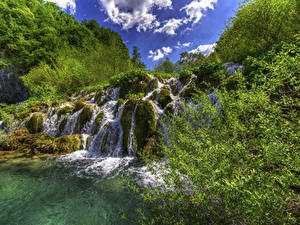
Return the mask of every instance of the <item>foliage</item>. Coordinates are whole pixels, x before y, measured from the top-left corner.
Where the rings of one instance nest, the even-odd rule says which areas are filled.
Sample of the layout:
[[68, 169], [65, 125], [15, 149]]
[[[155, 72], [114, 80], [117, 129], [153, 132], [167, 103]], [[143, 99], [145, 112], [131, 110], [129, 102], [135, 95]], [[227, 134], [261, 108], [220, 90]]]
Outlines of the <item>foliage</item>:
[[169, 58], [167, 57], [165, 61], [162, 61], [158, 63], [159, 64], [155, 66], [154, 71], [158, 71], [168, 73], [173, 73], [175, 70], [175, 65], [171, 62]]
[[[247, 74], [238, 74], [229, 79], [222, 79], [222, 85], [216, 93], [221, 104], [212, 104], [211, 98], [205, 93], [198, 93], [202, 96], [193, 100], [199, 104], [192, 107], [186, 106], [186, 112], [165, 121], [166, 128], [162, 134], [162, 151], [166, 157], [153, 163], [152, 171], [164, 182], [144, 190], [138, 190], [152, 212], [149, 217], [140, 209], [141, 216], [136, 222], [140, 224], [297, 224], [299, 199], [291, 187], [299, 185], [300, 159], [299, 144], [299, 103], [300, 39], [298, 35], [295, 41], [281, 44], [276, 46], [265, 55], [257, 58], [247, 58]], [[232, 79], [236, 79], [235, 88], [227, 88]]]
[[270, 47], [278, 42], [291, 39], [300, 29], [300, 8], [299, 1], [295, 0], [246, 0], [241, 6], [235, 17], [230, 20], [225, 30], [218, 41], [217, 40], [216, 52], [218, 56], [224, 62], [232, 61], [239, 62], [246, 58], [248, 56], [256, 56], [270, 49]]
[[206, 62], [206, 59], [204, 55], [200, 53], [192, 53], [184, 52], [182, 53], [181, 53], [179, 61], [176, 63], [178, 66], [177, 71], [178, 69], [178, 73], [179, 72], [183, 70], [188, 70], [201, 65], [202, 63]]
[[48, 87], [56, 89], [56, 92], [62, 94], [74, 91], [76, 89], [99, 82], [105, 82], [113, 75], [129, 70], [130, 66], [130, 59], [129, 52], [118, 33], [101, 27], [95, 20], [79, 22], [69, 15], [60, 10], [54, 3], [46, 2], [46, 3], [41, 0], [5, 0], [0, 2], [0, 48], [1, 52], [0, 69], [9, 65], [13, 62], [21, 66], [23, 73], [29, 72], [24, 78], [25, 83], [31, 90], [33, 95], [38, 95], [38, 90]]
[[134, 46], [133, 49], [131, 61], [133, 68], [136, 68], [145, 69], [146, 65], [141, 61], [141, 54], [137, 51], [139, 50], [137, 46]]

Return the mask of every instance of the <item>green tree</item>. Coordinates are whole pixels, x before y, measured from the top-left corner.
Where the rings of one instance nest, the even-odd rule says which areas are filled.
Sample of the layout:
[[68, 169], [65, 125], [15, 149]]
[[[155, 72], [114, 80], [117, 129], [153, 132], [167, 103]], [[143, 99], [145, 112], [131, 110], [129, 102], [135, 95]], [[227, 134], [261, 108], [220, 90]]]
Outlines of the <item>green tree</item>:
[[284, 40], [292, 39], [295, 34], [299, 32], [300, 28], [300, 6], [299, 1], [295, 0], [245, 0], [237, 12], [235, 17], [230, 20], [225, 30], [218, 41], [217, 40], [216, 52], [223, 61], [223, 62], [230, 61], [240, 62], [248, 56], [256, 56], [266, 51], [274, 44]]
[[144, 69], [145, 69], [146, 65], [141, 61], [141, 55], [137, 46], [134, 46], [133, 49], [132, 55], [131, 62], [133, 66], [133, 68]]
[[175, 71], [175, 66], [170, 60], [167, 56], [165, 61], [163, 61], [159, 62], [158, 65], [155, 66], [154, 71], [164, 72], [167, 73], [171, 73]]
[[179, 61], [175, 64], [178, 64], [179, 68], [177, 68], [177, 70], [182, 71], [182, 70], [191, 69], [199, 66], [205, 62], [206, 62], [206, 59], [204, 55], [200, 53], [192, 53], [184, 52], [182, 53], [181, 53]]

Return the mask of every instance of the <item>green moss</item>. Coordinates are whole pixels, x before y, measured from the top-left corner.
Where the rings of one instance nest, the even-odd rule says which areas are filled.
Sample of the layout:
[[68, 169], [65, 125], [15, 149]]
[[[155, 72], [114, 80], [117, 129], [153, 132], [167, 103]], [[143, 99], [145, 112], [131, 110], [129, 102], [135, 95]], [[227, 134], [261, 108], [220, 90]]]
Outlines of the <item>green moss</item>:
[[95, 101], [99, 106], [103, 104], [102, 103], [101, 99], [104, 94], [105, 94], [103, 89], [101, 89], [97, 91], [95, 97], [94, 101], [95, 99]]
[[137, 102], [137, 100], [130, 100], [125, 104], [122, 116], [120, 121], [123, 129], [123, 154], [127, 154], [128, 152], [128, 139], [130, 132], [131, 124], [131, 120], [132, 114], [134, 110], [135, 106]]
[[91, 108], [85, 105], [82, 110], [82, 111], [79, 116], [77, 122], [75, 126], [75, 132], [80, 132], [86, 123], [91, 120], [92, 116], [92, 112]]
[[41, 103], [37, 104], [31, 107], [30, 111], [33, 112], [39, 112], [44, 109], [48, 109], [49, 105], [48, 107], [48, 104], [44, 103]]
[[158, 103], [162, 106], [160, 107], [165, 108], [167, 104], [169, 104], [172, 100], [172, 99], [170, 95], [171, 95], [169, 88], [165, 86], [166, 87], [163, 87], [160, 93], [158, 99]]
[[45, 114], [44, 114], [37, 113], [33, 114], [29, 120], [25, 123], [25, 127], [29, 130], [29, 132], [33, 134], [36, 133], [40, 133], [43, 129], [43, 123], [45, 118]]
[[74, 107], [73, 112], [76, 112], [80, 110], [85, 107], [86, 104], [83, 102], [79, 100], [74, 103]]
[[156, 89], [157, 87], [158, 89], [158, 79], [155, 78], [155, 79], [150, 80], [148, 84], [146, 89], [146, 93], [148, 93]]
[[135, 117], [136, 124], [135, 129], [135, 135], [137, 143], [137, 153], [139, 154], [144, 153], [144, 148], [147, 144], [149, 138], [156, 134], [156, 122], [155, 113], [152, 104], [148, 101], [140, 101], [138, 104]]
[[197, 95], [197, 88], [195, 84], [196, 83], [193, 83], [191, 84], [180, 93], [180, 97], [192, 98], [196, 93]]
[[155, 90], [157, 91], [154, 91], [152, 95], [150, 96], [150, 100], [157, 100], [158, 99], [159, 91]]
[[94, 135], [97, 134], [100, 128], [100, 125], [104, 115], [104, 113], [102, 110], [97, 116], [95, 120], [95, 122]]
[[62, 133], [66, 125], [69, 118], [70, 117], [65, 117], [61, 123], [60, 122], [59, 128], [59, 132]]
[[71, 153], [78, 150], [82, 149], [82, 139], [81, 135], [67, 135], [65, 136], [60, 137], [56, 139], [55, 139], [51, 147], [52, 152], [49, 153], [56, 154], [62, 154]]
[[179, 79], [182, 84], [185, 85], [191, 80], [193, 72], [189, 70], [184, 70], [180, 72], [180, 74]]
[[58, 110], [60, 111], [57, 112], [58, 120], [59, 121], [62, 115], [65, 115], [71, 112], [72, 111], [72, 107], [68, 106], [66, 106], [64, 107]]

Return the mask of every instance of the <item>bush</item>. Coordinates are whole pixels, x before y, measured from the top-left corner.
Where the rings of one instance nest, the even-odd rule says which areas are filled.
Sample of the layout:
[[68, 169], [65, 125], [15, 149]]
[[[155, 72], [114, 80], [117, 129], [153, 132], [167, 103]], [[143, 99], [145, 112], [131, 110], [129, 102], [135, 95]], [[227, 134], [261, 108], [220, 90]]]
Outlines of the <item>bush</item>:
[[276, 47], [263, 57], [252, 59], [253, 71], [253, 82], [249, 83], [246, 76], [239, 74], [235, 77], [238, 81], [235, 88], [229, 90], [225, 88], [230, 79], [223, 79], [221, 88], [216, 93], [222, 107], [212, 104], [211, 99], [203, 94], [196, 100], [200, 105], [192, 107], [187, 106], [187, 111], [165, 122], [165, 130], [162, 134], [162, 151], [167, 157], [155, 162], [152, 169], [164, 182], [161, 186], [140, 190], [143, 198], [148, 204], [148, 209], [152, 211], [152, 215], [148, 217], [141, 210], [140, 224], [299, 224], [299, 214], [297, 206], [299, 199], [291, 187], [299, 185], [300, 181], [299, 177], [300, 167], [298, 130], [300, 117], [297, 111], [299, 107], [299, 81], [300, 57], [298, 53], [300, 45], [298, 37], [293, 43], [283, 43], [280, 48]]

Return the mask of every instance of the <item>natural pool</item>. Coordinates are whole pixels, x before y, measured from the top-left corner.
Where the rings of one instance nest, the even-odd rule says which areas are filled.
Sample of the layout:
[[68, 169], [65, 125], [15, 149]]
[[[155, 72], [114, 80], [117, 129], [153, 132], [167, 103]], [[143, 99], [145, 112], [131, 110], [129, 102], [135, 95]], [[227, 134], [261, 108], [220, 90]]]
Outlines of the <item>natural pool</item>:
[[80, 152], [74, 155], [55, 158], [51, 157], [31, 158], [15, 155], [0, 155], [0, 224], [45, 225], [49, 224], [62, 225], [66, 224], [79, 225], [103, 225], [107, 224], [111, 225], [132, 224], [121, 217], [122, 210], [131, 217], [135, 217], [135, 209], [142, 204], [142, 201], [122, 183], [121, 174], [130, 177], [137, 177], [141, 167], [137, 169], [135, 160], [131, 158], [108, 158], [88, 159], [80, 156], [84, 153]]

